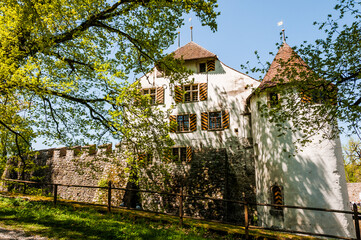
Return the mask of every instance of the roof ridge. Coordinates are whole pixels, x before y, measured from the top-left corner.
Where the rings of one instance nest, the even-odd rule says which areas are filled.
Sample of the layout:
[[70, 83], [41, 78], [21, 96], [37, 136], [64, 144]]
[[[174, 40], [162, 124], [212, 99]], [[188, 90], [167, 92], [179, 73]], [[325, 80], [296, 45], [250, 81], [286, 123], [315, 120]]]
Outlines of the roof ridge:
[[193, 41], [191, 41], [187, 44], [191, 44], [192, 43], [196, 45], [204, 50], [209, 52], [215, 55], [217, 54], [215, 54], [202, 46], [197, 43]]
[[217, 55], [208, 50], [207, 49], [192, 41], [190, 41], [190, 42], [174, 51], [173, 53], [175, 58], [183, 58], [183, 60], [191, 60], [209, 58], [217, 58]]

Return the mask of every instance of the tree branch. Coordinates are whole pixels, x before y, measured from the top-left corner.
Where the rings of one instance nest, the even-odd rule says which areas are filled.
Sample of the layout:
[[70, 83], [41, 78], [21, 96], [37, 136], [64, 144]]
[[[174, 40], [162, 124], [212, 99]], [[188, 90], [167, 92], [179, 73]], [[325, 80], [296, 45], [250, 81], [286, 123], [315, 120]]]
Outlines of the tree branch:
[[130, 35], [124, 32], [119, 30], [119, 29], [112, 28], [112, 27], [105, 24], [100, 21], [96, 21], [94, 24], [94, 26], [100, 27], [106, 29], [111, 32], [117, 33], [121, 35], [126, 37], [137, 49], [141, 54], [151, 60], [155, 60], [154, 59], [141, 49], [139, 45], [140, 45], [138, 41], [130, 36]]

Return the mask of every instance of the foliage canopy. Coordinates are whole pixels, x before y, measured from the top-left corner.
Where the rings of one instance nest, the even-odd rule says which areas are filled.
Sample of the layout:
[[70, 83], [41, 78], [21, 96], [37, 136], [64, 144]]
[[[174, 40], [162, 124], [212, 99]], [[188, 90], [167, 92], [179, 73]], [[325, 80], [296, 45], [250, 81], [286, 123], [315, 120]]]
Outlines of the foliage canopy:
[[217, 5], [215, 0], [73, 0], [5, 0], [0, 2], [0, 85], [1, 97], [7, 99], [8, 105], [0, 109], [0, 126], [18, 139], [27, 140], [20, 125], [12, 125], [7, 120], [20, 105], [27, 106], [22, 108], [27, 127], [31, 127], [37, 135], [41, 135], [65, 145], [82, 144], [86, 141], [103, 140], [108, 136], [127, 141], [139, 146], [144, 144], [154, 148], [168, 142], [168, 126], [164, 121], [166, 114], [149, 105], [146, 96], [139, 96], [137, 82], [133, 83], [128, 79], [131, 74], [147, 73], [155, 63], [171, 71], [170, 82], [180, 81], [187, 75], [187, 71], [173, 62], [180, 61], [164, 56], [163, 51], [175, 41], [177, 28], [183, 24], [183, 15], [193, 11], [203, 24], [215, 31], [217, 27], [215, 19], [218, 14], [215, 10]]
[[346, 175], [346, 180], [349, 182], [361, 182], [361, 142], [355, 140], [351, 138], [348, 143], [347, 145], [343, 146], [344, 159]]

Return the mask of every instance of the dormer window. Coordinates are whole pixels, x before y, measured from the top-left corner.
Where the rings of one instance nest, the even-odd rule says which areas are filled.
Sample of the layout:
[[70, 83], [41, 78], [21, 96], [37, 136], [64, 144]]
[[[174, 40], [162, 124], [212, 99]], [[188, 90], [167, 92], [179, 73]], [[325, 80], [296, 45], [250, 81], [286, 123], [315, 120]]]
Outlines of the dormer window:
[[213, 59], [211, 60], [209, 60], [206, 62], [199, 63], [199, 73], [203, 73], [213, 71], [215, 71], [215, 60]]
[[206, 72], [207, 67], [206, 69], [206, 63], [200, 63], [199, 66], [199, 72], [202, 73]]

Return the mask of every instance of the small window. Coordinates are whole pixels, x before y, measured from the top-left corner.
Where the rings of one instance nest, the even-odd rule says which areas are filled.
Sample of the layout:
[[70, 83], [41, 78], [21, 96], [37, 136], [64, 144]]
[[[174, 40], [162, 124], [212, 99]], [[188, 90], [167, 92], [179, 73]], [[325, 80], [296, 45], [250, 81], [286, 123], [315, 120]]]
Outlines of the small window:
[[180, 132], [185, 132], [190, 131], [190, 125], [189, 118], [189, 114], [185, 115], [178, 115], [177, 118], [177, 131]]
[[150, 104], [154, 105], [155, 103], [156, 105], [156, 88], [151, 88], [147, 89], [142, 89], [142, 95], [149, 95], [150, 97]]
[[208, 128], [209, 130], [220, 129], [222, 128], [222, 112], [210, 112], [209, 115], [209, 121]]
[[185, 162], [187, 159], [187, 152], [186, 147], [181, 147], [179, 148], [173, 148], [172, 150], [172, 154], [175, 161]]
[[270, 92], [268, 96], [269, 98], [269, 102], [268, 102], [269, 107], [274, 107], [278, 105], [280, 100], [280, 98], [279, 94], [274, 92]]
[[201, 73], [215, 71], [215, 61], [216, 60], [212, 59], [206, 62], [200, 63], [199, 66], [199, 73]]
[[199, 66], [199, 72], [202, 73], [206, 72], [207, 66], [206, 68], [206, 63], [200, 63]]

